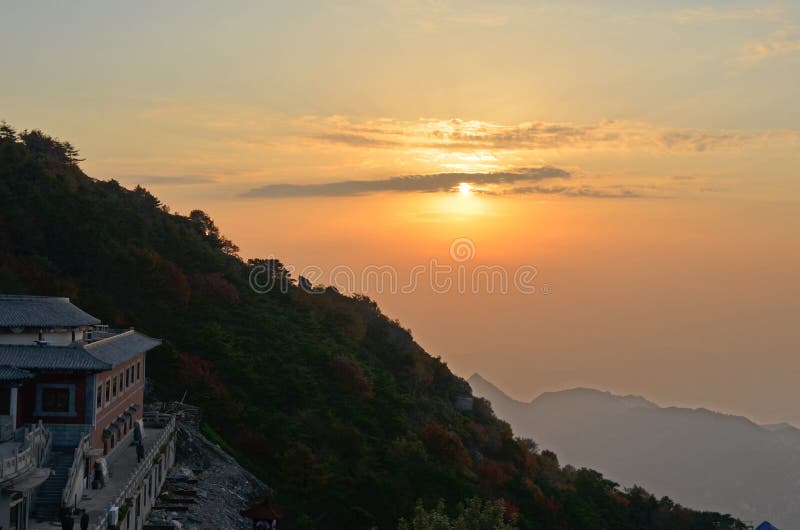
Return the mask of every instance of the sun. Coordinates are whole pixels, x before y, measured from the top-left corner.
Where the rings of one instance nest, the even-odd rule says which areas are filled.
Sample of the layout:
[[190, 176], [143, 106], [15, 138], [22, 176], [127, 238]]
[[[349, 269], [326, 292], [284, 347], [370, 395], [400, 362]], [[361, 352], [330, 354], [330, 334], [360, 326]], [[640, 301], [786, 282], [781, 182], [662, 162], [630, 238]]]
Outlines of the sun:
[[469, 183], [463, 182], [457, 186], [458, 190], [460, 193], [465, 195], [470, 194], [472, 190], [472, 186]]

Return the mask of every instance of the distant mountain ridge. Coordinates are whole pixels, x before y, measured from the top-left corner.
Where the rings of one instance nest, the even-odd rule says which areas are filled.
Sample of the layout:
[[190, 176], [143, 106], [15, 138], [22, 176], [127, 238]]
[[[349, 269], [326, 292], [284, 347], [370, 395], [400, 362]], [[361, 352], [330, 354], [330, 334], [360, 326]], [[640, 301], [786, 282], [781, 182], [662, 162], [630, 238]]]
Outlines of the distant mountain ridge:
[[475, 395], [488, 399], [497, 415], [510, 423], [516, 433], [534, 439], [542, 447], [557, 452], [561, 463], [595, 468], [624, 486], [638, 485], [664, 493], [684, 504], [726, 510], [743, 519], [757, 521], [771, 519], [781, 528], [794, 528], [800, 516], [800, 429], [788, 424], [759, 425], [745, 417], [720, 413], [701, 408], [661, 407], [640, 396], [617, 396], [609, 392], [583, 388], [543, 393], [529, 403], [514, 400], [476, 373], [468, 380]]
[[640, 396], [634, 395], [619, 396], [606, 391], [602, 391], [594, 389], [582, 387], [578, 387], [572, 389], [557, 391], [544, 392], [538, 397], [531, 401], [531, 403], [550, 399], [559, 399], [568, 394], [577, 399], [603, 399], [615, 404], [626, 407], [644, 407], [648, 408], [657, 407], [657, 405]]

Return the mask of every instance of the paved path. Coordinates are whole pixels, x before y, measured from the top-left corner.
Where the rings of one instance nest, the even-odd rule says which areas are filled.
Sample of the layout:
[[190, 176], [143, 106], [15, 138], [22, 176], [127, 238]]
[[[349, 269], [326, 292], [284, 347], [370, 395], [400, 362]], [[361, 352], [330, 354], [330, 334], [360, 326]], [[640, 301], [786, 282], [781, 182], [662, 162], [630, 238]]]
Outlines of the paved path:
[[[125, 487], [130, 477], [135, 473], [139, 466], [137, 459], [135, 447], [132, 443], [132, 430], [120, 443], [107, 460], [110, 475], [105, 487], [97, 490], [89, 489], [85, 490], [83, 499], [78, 501], [78, 508], [87, 510], [92, 521], [96, 520], [104, 513]], [[146, 454], [157, 441], [164, 429], [145, 427], [145, 433], [144, 446]], [[30, 530], [50, 530], [61, 527], [59, 523], [38, 523], [31, 521]], [[74, 528], [79, 528], [78, 519], [76, 515]]]

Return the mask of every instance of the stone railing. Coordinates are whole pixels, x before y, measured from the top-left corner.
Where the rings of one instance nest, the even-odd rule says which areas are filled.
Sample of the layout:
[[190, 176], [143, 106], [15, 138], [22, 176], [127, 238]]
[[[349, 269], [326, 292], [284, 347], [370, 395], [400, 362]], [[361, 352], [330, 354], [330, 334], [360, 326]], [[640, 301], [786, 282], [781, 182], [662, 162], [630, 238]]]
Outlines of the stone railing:
[[167, 426], [175, 421], [177, 415], [154, 411], [146, 411], [143, 415], [143, 422], [145, 426], [154, 427], [158, 428]]
[[199, 428], [202, 418], [202, 412], [199, 407], [179, 402], [157, 402], [148, 404], [145, 411], [145, 422], [147, 422], [149, 417], [156, 417], [160, 414], [174, 415], [181, 424], [194, 426]]
[[[138, 489], [140, 483], [147, 474], [151, 471], [156, 457], [160, 454], [175, 432], [177, 423], [174, 416], [161, 414], [159, 418], [163, 423], [164, 428], [156, 441], [145, 454], [144, 458], [138, 465], [135, 472], [131, 475], [125, 485], [112, 503], [115, 506], [122, 507], [127, 499], [132, 497]], [[107, 513], [104, 513], [102, 517], [97, 520], [94, 527], [97, 530], [108, 528], [107, 521]]]
[[62, 498], [61, 502], [62, 506], [66, 507], [76, 503], [79, 491], [79, 480], [86, 477], [81, 477], [89, 451], [91, 448], [91, 441], [92, 435], [89, 431], [81, 440], [75, 450], [72, 464], [65, 487], [62, 493]]
[[0, 441], [4, 442], [13, 439], [15, 427], [14, 423], [15, 417], [10, 415], [0, 415]]
[[18, 444], [15, 454], [0, 460], [0, 481], [5, 481], [21, 475], [33, 468], [41, 465], [48, 457], [52, 439], [50, 432], [41, 423], [19, 429], [14, 433], [15, 442], [4, 442], [11, 444]]

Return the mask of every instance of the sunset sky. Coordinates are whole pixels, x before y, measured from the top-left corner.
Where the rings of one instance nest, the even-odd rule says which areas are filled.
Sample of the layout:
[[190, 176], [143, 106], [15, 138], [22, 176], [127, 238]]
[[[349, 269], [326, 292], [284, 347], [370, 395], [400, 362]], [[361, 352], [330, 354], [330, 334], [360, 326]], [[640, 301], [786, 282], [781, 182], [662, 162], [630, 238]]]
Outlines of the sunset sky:
[[[393, 266], [402, 280], [432, 260], [453, 266], [498, 265], [510, 274], [522, 267], [536, 267], [536, 293], [436, 292], [426, 283], [408, 293], [368, 292], [421, 343], [465, 378], [477, 371], [519, 399], [531, 399], [542, 391], [579, 386], [643, 395], [661, 404], [704, 407], [751, 416], [758, 421], [800, 421], [800, 321], [800, 7], [796, 2], [678, 1], [396, 1], [344, 2], [5, 2], [0, 10], [0, 117], [19, 128], [38, 128], [75, 144], [86, 159], [81, 165], [90, 176], [146, 187], [177, 212], [205, 209], [248, 258], [274, 255], [299, 270], [328, 272], [342, 264], [359, 273], [369, 266]], [[460, 263], [450, 255], [451, 242], [469, 240], [474, 256]]]

